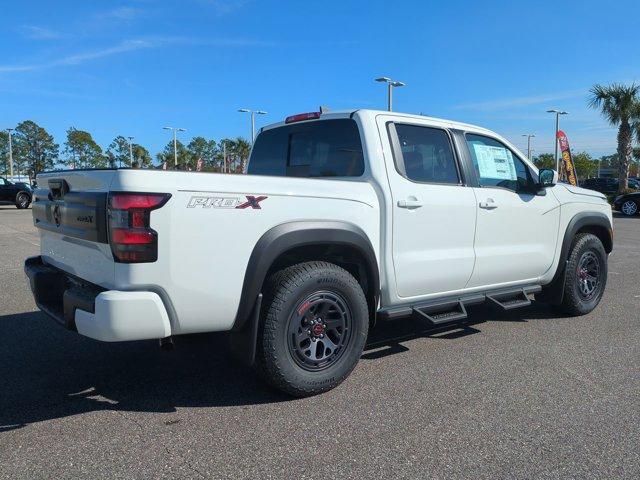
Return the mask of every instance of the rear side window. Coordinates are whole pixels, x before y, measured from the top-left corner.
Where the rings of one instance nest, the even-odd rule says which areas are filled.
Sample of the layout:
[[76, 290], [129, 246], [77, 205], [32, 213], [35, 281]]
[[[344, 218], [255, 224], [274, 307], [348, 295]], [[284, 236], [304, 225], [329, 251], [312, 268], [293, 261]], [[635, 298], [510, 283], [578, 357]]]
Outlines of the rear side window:
[[248, 174], [305, 177], [346, 177], [361, 176], [364, 172], [364, 161], [360, 136], [356, 123], [351, 119], [336, 119], [288, 125], [265, 131], [258, 136], [252, 152], [248, 168]]
[[395, 124], [403, 160], [403, 165], [398, 167], [404, 170], [404, 174], [408, 179], [418, 182], [453, 184], [461, 183], [454, 154], [448, 134], [442, 129], [402, 124]]

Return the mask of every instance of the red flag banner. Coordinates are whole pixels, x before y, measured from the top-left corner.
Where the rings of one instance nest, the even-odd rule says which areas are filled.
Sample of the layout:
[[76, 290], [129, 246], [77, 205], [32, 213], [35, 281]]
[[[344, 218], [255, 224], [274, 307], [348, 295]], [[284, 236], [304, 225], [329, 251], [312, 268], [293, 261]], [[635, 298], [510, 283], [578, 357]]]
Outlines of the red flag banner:
[[559, 143], [562, 154], [562, 164], [564, 168], [564, 173], [567, 180], [571, 185], [577, 186], [577, 173], [571, 155], [568, 140], [566, 134], [561, 130], [557, 132], [557, 140]]

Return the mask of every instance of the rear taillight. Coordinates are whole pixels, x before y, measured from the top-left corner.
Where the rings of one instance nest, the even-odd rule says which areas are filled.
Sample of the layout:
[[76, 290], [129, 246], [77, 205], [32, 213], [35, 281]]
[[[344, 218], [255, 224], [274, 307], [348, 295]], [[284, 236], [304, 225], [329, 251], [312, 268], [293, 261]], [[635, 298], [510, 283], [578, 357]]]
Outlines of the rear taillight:
[[115, 261], [121, 263], [138, 263], [153, 262], [157, 260], [158, 253], [157, 249], [158, 239], [158, 233], [150, 228], [150, 214], [152, 210], [160, 208], [167, 202], [171, 195], [162, 193], [143, 193], [111, 192], [109, 196], [109, 210], [108, 214], [109, 234], [109, 241]]

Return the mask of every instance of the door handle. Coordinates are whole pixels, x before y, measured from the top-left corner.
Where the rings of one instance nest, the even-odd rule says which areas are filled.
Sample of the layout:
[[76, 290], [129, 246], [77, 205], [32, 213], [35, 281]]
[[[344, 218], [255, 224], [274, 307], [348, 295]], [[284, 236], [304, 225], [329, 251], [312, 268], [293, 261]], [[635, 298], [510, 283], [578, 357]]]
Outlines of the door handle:
[[399, 208], [414, 209], [419, 208], [423, 206], [423, 203], [419, 201], [416, 197], [409, 197], [405, 199], [398, 200], [397, 204]]
[[481, 201], [479, 204], [479, 207], [484, 209], [488, 209], [489, 210], [497, 208], [498, 206], [494, 201], [493, 199], [489, 198], [485, 201]]

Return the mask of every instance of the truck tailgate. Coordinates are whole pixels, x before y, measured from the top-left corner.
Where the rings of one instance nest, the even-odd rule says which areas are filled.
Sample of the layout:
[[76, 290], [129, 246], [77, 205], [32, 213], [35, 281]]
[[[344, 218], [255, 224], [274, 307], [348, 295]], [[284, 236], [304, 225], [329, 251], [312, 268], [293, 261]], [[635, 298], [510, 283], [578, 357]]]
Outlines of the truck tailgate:
[[114, 261], [108, 240], [106, 210], [109, 187], [115, 174], [115, 170], [94, 170], [86, 171], [54, 172], [38, 176], [38, 187], [35, 192], [33, 207], [34, 224], [38, 228], [41, 242], [41, 254], [44, 262], [90, 282], [108, 288], [114, 283]]

